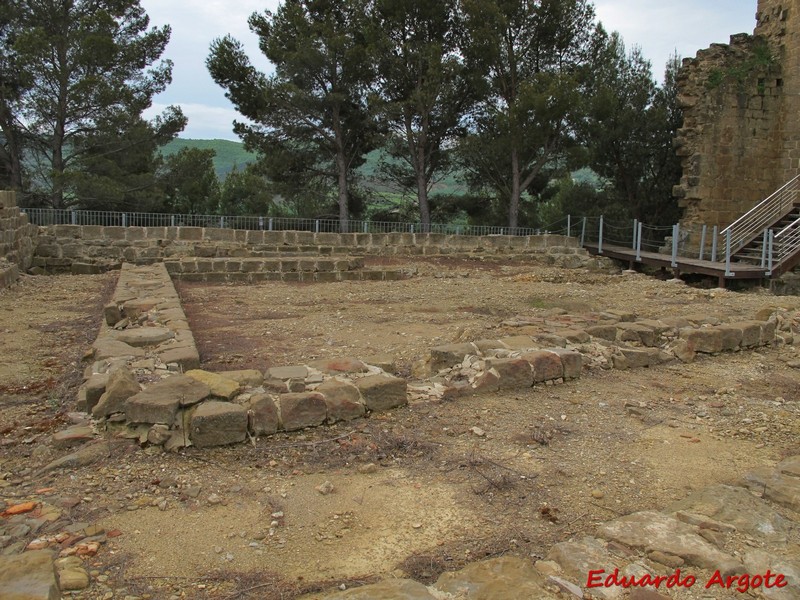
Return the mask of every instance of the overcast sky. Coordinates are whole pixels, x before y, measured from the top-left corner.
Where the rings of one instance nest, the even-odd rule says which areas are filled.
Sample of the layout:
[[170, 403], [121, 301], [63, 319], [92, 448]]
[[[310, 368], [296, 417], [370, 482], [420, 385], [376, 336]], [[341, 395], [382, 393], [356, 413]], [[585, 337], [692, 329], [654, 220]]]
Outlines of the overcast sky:
[[[190, 122], [180, 137], [202, 139], [215, 138], [237, 140], [231, 129], [237, 114], [225, 97], [222, 89], [213, 82], [204, 64], [212, 41], [229, 33], [244, 43], [254, 64], [265, 71], [270, 66], [257, 47], [257, 38], [248, 30], [247, 19], [250, 14], [268, 9], [274, 11], [279, 0], [140, 0], [150, 17], [152, 26], [172, 25], [172, 36], [164, 57], [174, 61], [173, 84], [156, 99], [150, 115], [170, 104], [180, 105]], [[651, 62], [656, 78], [661, 80], [667, 60], [675, 51], [682, 57], [694, 57], [697, 51], [717, 42], [727, 43], [731, 34], [754, 31], [757, 0], [594, 0], [598, 18], [609, 31], [619, 30], [628, 48], [637, 45]]]

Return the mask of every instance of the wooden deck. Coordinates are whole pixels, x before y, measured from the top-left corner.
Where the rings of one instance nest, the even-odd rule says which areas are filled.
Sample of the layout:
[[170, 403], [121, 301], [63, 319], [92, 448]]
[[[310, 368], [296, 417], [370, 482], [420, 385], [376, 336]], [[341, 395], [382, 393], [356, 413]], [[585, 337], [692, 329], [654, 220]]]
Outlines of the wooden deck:
[[682, 274], [700, 274], [718, 278], [719, 287], [725, 287], [726, 280], [756, 280], [768, 278], [765, 268], [748, 264], [731, 262], [731, 273], [726, 275], [725, 263], [681, 257], [676, 258], [677, 266], [673, 266], [671, 255], [641, 251], [639, 261], [636, 260], [636, 250], [629, 248], [603, 244], [602, 249], [602, 254], [598, 252], [598, 245], [594, 243], [587, 243], [583, 245], [592, 255], [599, 255], [626, 262], [633, 268], [638, 264], [644, 264], [672, 270], [676, 277]]

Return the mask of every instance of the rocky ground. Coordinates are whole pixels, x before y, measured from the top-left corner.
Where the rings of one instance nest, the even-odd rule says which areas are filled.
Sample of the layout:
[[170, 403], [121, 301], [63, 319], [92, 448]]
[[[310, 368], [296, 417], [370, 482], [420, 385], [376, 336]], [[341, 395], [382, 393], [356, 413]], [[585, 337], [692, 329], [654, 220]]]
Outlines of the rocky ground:
[[[545, 559], [555, 543], [594, 534], [602, 523], [637, 511], [660, 510], [713, 483], [738, 483], [745, 474], [800, 453], [798, 412], [799, 358], [793, 345], [698, 358], [695, 362], [628, 371], [593, 370], [580, 380], [508, 394], [483, 395], [451, 401], [424, 401], [365, 420], [272, 437], [240, 446], [170, 454], [130, 444], [106, 445], [100, 465], [41, 472], [42, 467], [68, 450], [52, 446], [51, 434], [67, 423], [82, 370], [81, 356], [96, 334], [102, 307], [114, 286], [114, 274], [96, 276], [28, 277], [0, 294], [0, 495], [8, 506], [35, 501], [35, 512], [3, 516], [0, 538], [3, 553], [16, 553], [32, 541], [69, 532], [64, 548], [84, 547], [81, 552], [90, 587], [74, 593], [77, 598], [288, 598], [324, 594], [396, 576], [426, 583], [485, 557], [508, 556]], [[739, 292], [697, 288], [636, 274], [604, 274], [508, 264], [448, 260], [405, 262], [401, 266], [417, 275], [404, 281], [204, 286], [184, 283], [178, 287], [206, 369], [269, 368], [311, 358], [392, 354], [399, 374], [409, 377], [428, 347], [453, 342], [526, 333], [526, 319], [563, 309], [573, 316], [609, 309], [630, 311], [645, 319], [699, 314], [735, 321], [783, 307], [793, 315], [800, 307], [797, 297], [776, 297], [761, 289]], [[730, 591], [691, 589], [671, 592], [673, 598], [741, 598]], [[726, 550], [739, 554], [766, 543], [756, 536], [737, 536]], [[784, 534], [789, 554], [800, 553], [797, 533], [787, 524]], [[787, 509], [776, 508], [790, 523], [798, 518]]]

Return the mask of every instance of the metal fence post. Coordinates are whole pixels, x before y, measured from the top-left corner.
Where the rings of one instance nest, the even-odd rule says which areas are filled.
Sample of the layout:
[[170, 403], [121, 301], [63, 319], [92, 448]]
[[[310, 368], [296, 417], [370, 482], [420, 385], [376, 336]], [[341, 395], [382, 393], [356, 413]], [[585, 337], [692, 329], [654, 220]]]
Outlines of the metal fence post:
[[725, 263], [726, 267], [725, 274], [727, 276], [731, 276], [735, 274], [730, 270], [731, 262], [731, 231], [729, 228], [726, 233], [726, 242]]
[[571, 237], [571, 215], [567, 215], [567, 237]]
[[127, 227], [128, 226], [127, 221], [127, 215], [128, 214], [124, 213], [122, 215], [122, 225], [123, 227]]
[[580, 244], [582, 248], [583, 246], [585, 241], [585, 237], [587, 221], [587, 217], [583, 217], [582, 222], [581, 234], [580, 239]]
[[633, 233], [632, 248], [636, 250], [637, 244], [637, 237], [639, 229], [638, 224], [638, 219], [634, 219], [633, 222]]
[[368, 221], [364, 221], [363, 226], [363, 233], [368, 233]]
[[714, 225], [712, 233], [712, 239], [711, 262], [717, 262], [717, 256], [718, 234], [718, 226]]
[[269, 217], [268, 225], [268, 229], [269, 231], [273, 231], [273, 218], [271, 217]]
[[259, 230], [263, 230], [264, 228], [264, 220], [263, 216], [259, 216]]
[[415, 227], [413, 223], [411, 224], [410, 225], [410, 233], [413, 234], [415, 233]]
[[636, 261], [641, 263], [641, 256], [642, 234], [642, 229], [643, 225], [640, 221], [638, 224], [638, 229], [636, 237]]
[[707, 230], [707, 225], [703, 223], [701, 235], [701, 239], [699, 255], [699, 260], [703, 260], [704, 253], [706, 240]]
[[598, 254], [602, 254], [603, 231], [604, 220], [602, 215], [600, 216], [599, 225], [599, 231], [598, 250]]
[[671, 265], [674, 269], [678, 266], [677, 262], [678, 248], [679, 226], [678, 224], [673, 225], [672, 248], [672, 253]]
[[173, 213], [171, 216], [170, 214], [170, 219], [171, 227], [175, 227], [175, 216]]
[[775, 234], [774, 230], [769, 230], [769, 238], [768, 261], [768, 270], [767, 274], [771, 276], [773, 271], [773, 260], [774, 240]]
[[319, 233], [319, 229], [320, 223], [319, 219], [316, 219], [315, 222], [315, 233]]
[[225, 225], [224, 217], [221, 216], [219, 220], [219, 227], [224, 229]]
[[77, 225], [77, 214], [76, 210], [71, 210], [71, 224], [73, 225]]
[[763, 234], [763, 238], [761, 258], [761, 265], [762, 269], [765, 268], [767, 260], [768, 241], [769, 233], [769, 229], [765, 227]]

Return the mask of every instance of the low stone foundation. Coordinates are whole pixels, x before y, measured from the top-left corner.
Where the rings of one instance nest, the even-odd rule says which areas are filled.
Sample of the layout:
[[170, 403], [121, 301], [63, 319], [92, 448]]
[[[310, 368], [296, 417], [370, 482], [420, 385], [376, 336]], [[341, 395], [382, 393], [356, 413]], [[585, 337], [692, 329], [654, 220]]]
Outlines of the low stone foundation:
[[592, 257], [578, 245], [577, 239], [556, 235], [526, 236], [467, 236], [436, 234], [391, 233], [385, 234], [353, 233], [347, 234], [292, 231], [259, 231], [190, 227], [116, 227], [69, 225], [42, 227], [33, 263], [36, 272], [58, 272], [89, 273], [118, 268], [122, 263], [149, 264], [162, 261], [181, 262], [185, 259], [308, 259], [318, 261], [330, 257], [377, 256], [451, 256], [520, 258], [567, 268], [602, 265], [606, 259]]

